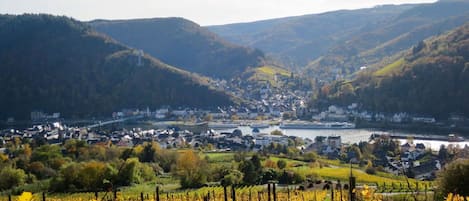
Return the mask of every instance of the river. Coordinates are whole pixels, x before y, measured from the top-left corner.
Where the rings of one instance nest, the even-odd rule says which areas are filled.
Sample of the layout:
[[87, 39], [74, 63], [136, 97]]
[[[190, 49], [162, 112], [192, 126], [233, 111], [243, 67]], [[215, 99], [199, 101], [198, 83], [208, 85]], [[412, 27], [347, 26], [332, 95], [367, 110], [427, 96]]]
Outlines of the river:
[[[261, 133], [270, 133], [275, 130], [281, 130], [285, 135], [290, 136], [295, 136], [303, 138], [308, 138], [312, 140], [317, 136], [330, 136], [332, 135], [341, 136], [342, 140], [342, 143], [357, 143], [361, 141], [368, 141], [372, 133], [383, 133], [382, 131], [378, 131], [371, 129], [280, 129], [279, 126], [269, 126], [271, 127], [259, 129]], [[427, 147], [429, 147], [433, 150], [438, 151], [441, 145], [449, 146], [448, 145], [458, 146], [462, 148], [466, 145], [469, 145], [469, 141], [459, 142], [454, 142], [431, 140], [413, 140], [414, 144], [417, 143], [423, 143]], [[248, 135], [252, 134], [252, 128], [248, 126], [240, 126], [236, 129], [240, 129], [244, 135]], [[387, 133], [394, 134], [402, 134], [411, 136], [420, 135], [424, 134], [417, 134], [401, 132], [393, 131], [387, 131]], [[220, 129], [215, 131], [222, 132], [233, 132], [235, 128], [231, 129]], [[399, 139], [402, 145], [408, 140], [404, 140]]]

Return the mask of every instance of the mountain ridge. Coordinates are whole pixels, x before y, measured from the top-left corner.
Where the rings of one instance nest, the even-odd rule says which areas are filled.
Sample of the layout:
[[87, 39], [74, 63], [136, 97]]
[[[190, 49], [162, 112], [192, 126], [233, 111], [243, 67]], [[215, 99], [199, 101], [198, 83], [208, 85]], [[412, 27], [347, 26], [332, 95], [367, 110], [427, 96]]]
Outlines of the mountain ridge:
[[212, 90], [201, 77], [168, 65], [148, 55], [138, 55], [135, 51], [96, 31], [84, 23], [65, 17], [58, 17], [50, 15], [29, 15], [0, 16], [0, 59], [2, 63], [0, 67], [0, 86], [9, 86], [0, 90], [0, 104], [1, 118], [12, 117], [19, 119], [27, 119], [32, 110], [43, 110], [47, 112], [60, 112], [67, 117], [107, 116], [115, 111], [127, 108], [155, 108], [164, 105], [175, 106], [212, 107], [216, 105], [228, 105], [233, 104], [231, 97], [222, 92]]
[[405, 52], [404, 56], [398, 57], [388, 65], [381, 68], [372, 69], [362, 72], [354, 79], [350, 81], [339, 81], [323, 88], [314, 104], [319, 107], [325, 107], [327, 102], [332, 104], [346, 105], [356, 101], [361, 104], [361, 109], [377, 112], [394, 113], [403, 112], [428, 115], [443, 119], [454, 113], [469, 116], [469, 108], [466, 103], [469, 99], [467, 82], [469, 84], [469, 22], [464, 25], [438, 36], [431, 37], [416, 44]]
[[259, 50], [247, 48], [227, 42], [215, 34], [193, 22], [182, 18], [149, 18], [143, 19], [107, 21], [100, 20], [88, 22], [91, 26], [125, 44], [143, 50], [151, 55], [160, 59], [164, 62], [178, 67], [188, 71], [202, 74], [207, 76], [219, 78], [230, 78], [237, 74], [242, 73], [246, 68], [260, 66], [264, 59], [264, 54]]
[[387, 5], [355, 10], [342, 10], [268, 21], [261, 21], [262, 26], [256, 28], [257, 23], [247, 23], [207, 27], [211, 30], [230, 41], [258, 48], [264, 51], [267, 55], [275, 58], [289, 68], [307, 75], [316, 79], [321, 83], [326, 83], [347, 77], [352, 77], [362, 67], [377, 66], [382, 57], [389, 57], [397, 52], [405, 50], [417, 42], [426, 38], [460, 26], [467, 21], [469, 6], [469, 1], [439, 1], [434, 3], [393, 5]]

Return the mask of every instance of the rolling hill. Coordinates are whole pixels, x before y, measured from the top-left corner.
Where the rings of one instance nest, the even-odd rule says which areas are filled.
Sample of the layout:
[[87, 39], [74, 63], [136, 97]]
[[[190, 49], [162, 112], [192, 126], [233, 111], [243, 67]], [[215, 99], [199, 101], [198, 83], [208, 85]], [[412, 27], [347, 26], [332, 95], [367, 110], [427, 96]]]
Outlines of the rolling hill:
[[450, 113], [469, 115], [469, 108], [468, 104], [469, 98], [469, 23], [466, 24], [440, 36], [427, 39], [416, 44], [404, 52], [403, 56], [394, 60], [382, 68], [361, 72], [352, 82], [341, 81], [325, 87], [320, 94], [320, 98], [315, 101], [317, 107], [324, 103], [346, 105], [356, 101], [361, 104], [362, 109], [381, 112], [405, 112], [430, 115], [441, 118], [447, 117]]
[[331, 47], [348, 39], [352, 36], [368, 30], [390, 18], [397, 15], [402, 12], [413, 7], [415, 5], [407, 5], [393, 6], [389, 5], [366, 9], [352, 10], [343, 10], [324, 13], [284, 18], [254, 22], [213, 26], [207, 28], [216, 33], [222, 37], [232, 42], [253, 47], [258, 48], [269, 54], [279, 58], [287, 64], [302, 67], [326, 53]]
[[229, 43], [225, 41], [205, 28], [193, 22], [180, 18], [155, 18], [151, 19], [121, 20], [112, 21], [98, 20], [88, 23], [99, 31], [104, 33], [125, 44], [135, 48], [141, 49], [153, 56], [160, 59], [164, 62], [188, 71], [197, 73], [212, 77], [221, 78], [230, 78], [243, 72], [247, 67], [256, 67], [261, 65], [265, 55], [259, 50], [247, 48]]
[[437, 35], [462, 25], [469, 20], [469, 1], [448, 0], [427, 4], [391, 5], [377, 6], [372, 8], [353, 10], [342, 10], [317, 14], [269, 20], [257, 22], [207, 27], [212, 31], [233, 42], [261, 49], [267, 54], [277, 58], [288, 67], [295, 67], [306, 74], [323, 82], [329, 82], [353, 75], [362, 67], [377, 67], [385, 65], [394, 60], [393, 56], [403, 56], [396, 54], [409, 48], [420, 41], [431, 36]]
[[42, 110], [49, 113], [54, 112], [60, 112], [66, 117], [109, 116], [111, 112], [126, 108], [142, 108], [146, 107], [155, 108], [162, 105], [204, 107], [233, 104], [232, 99], [224, 93], [210, 89], [203, 78], [165, 64], [149, 55], [142, 55], [138, 52], [123, 45], [104, 35], [97, 33], [87, 24], [65, 17], [58, 17], [47, 15], [0, 15], [0, 87], [0, 118], [13, 117], [20, 119], [29, 119], [30, 112], [34, 110]]
[[423, 4], [407, 10], [369, 31], [361, 33], [346, 41], [331, 48], [328, 53], [322, 56], [310, 64], [306, 67], [308, 74], [320, 78], [328, 78], [328, 81], [333, 81], [332, 75], [349, 76], [360, 70], [363, 66], [376, 68], [377, 67], [389, 64], [389, 61], [393, 61], [396, 54], [427, 38], [455, 28], [462, 25], [469, 20], [469, 2], [457, 1], [450, 1], [446, 2], [439, 2], [432, 4]]

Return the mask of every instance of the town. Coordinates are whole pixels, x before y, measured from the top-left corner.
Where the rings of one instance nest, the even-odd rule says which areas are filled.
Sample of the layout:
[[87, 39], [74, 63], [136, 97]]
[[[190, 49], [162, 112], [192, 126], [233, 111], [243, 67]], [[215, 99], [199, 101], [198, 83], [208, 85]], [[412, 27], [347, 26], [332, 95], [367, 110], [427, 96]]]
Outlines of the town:
[[[68, 126], [59, 122], [40, 124], [23, 130], [15, 129], [2, 130], [0, 134], [0, 153], [14, 159], [15, 154], [9, 151], [7, 144], [17, 143], [17, 141], [28, 142], [33, 142], [37, 145], [48, 144], [64, 145], [68, 140], [83, 141], [90, 145], [112, 145], [125, 148], [132, 147], [146, 143], [157, 142], [162, 149], [185, 149], [189, 148], [211, 152], [238, 152], [242, 151], [281, 154], [289, 157], [293, 157], [311, 152], [328, 159], [342, 161], [342, 163], [352, 163], [367, 167], [367, 173], [374, 174], [377, 170], [399, 175], [403, 175], [421, 180], [432, 180], [436, 177], [435, 173], [452, 158], [469, 157], [469, 147], [442, 146], [439, 150], [432, 150], [421, 143], [414, 144], [411, 137], [404, 144], [386, 134], [378, 134], [370, 136], [370, 140], [352, 144], [344, 143], [339, 135], [318, 136], [313, 139], [284, 135], [281, 130], [276, 130], [269, 133], [262, 133], [255, 127], [251, 133], [244, 133], [240, 130], [235, 128], [233, 132], [219, 132], [210, 127], [226, 128], [231, 124], [191, 123], [179, 123], [161, 122], [152, 125], [152, 129], [143, 129], [139, 127], [132, 127], [135, 123], [127, 125], [119, 121], [112, 121], [116, 126], [111, 124], [107, 126], [103, 123], [87, 126]], [[169, 109], [160, 109], [155, 112], [143, 111], [124, 111], [113, 114], [115, 118], [122, 118], [131, 116], [144, 118], [150, 115], [166, 119]], [[175, 117], [185, 119], [189, 115], [201, 114], [200, 118], [209, 115], [213, 117], [219, 117], [218, 115], [201, 111], [197, 112], [188, 110], [177, 110], [171, 112]]]

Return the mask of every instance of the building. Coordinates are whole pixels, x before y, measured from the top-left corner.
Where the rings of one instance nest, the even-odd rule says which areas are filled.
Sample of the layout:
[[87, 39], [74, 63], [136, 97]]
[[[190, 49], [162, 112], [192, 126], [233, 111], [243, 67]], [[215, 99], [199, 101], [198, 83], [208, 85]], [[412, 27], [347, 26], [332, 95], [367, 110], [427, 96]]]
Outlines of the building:
[[341, 136], [328, 136], [327, 139], [327, 145], [333, 149], [340, 149], [342, 144], [341, 140]]

